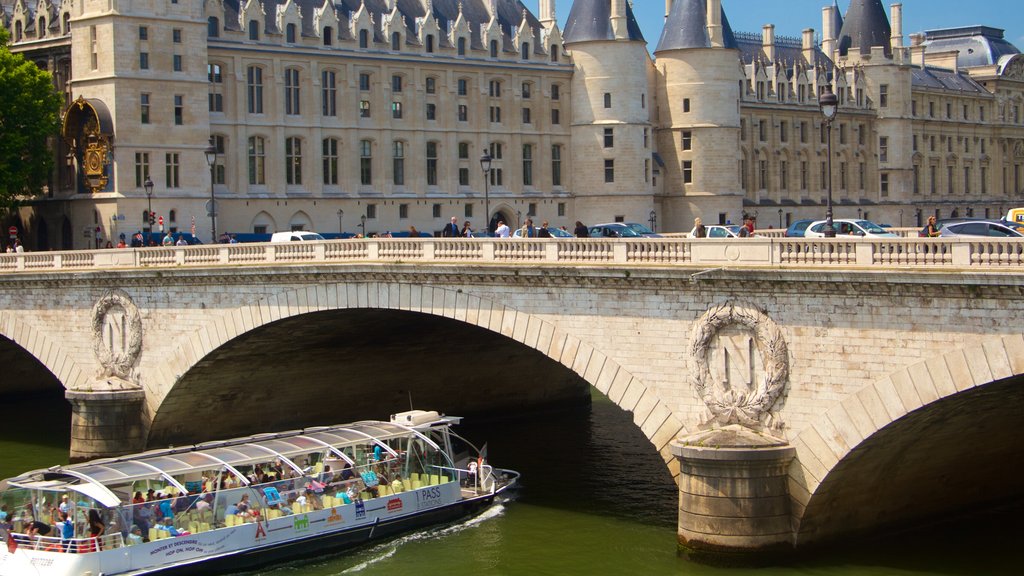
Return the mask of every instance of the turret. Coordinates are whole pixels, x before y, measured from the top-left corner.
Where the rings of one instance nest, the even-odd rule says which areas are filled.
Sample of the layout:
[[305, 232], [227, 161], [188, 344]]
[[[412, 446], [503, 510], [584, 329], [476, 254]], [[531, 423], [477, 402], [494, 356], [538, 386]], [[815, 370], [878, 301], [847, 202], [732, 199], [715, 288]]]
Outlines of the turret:
[[540, 0], [539, 5], [539, 19], [544, 28], [549, 29], [553, 27], [556, 23], [556, 11], [555, 0]]
[[837, 38], [843, 26], [843, 20], [838, 5], [834, 2], [832, 6], [823, 7], [822, 26], [822, 50], [827, 57], [831, 59], [835, 59], [835, 51], [837, 47]]
[[840, 58], [862, 59], [870, 56], [873, 47], [882, 47], [886, 57], [891, 59], [891, 27], [887, 16], [880, 0], [852, 0], [838, 39], [838, 50]]

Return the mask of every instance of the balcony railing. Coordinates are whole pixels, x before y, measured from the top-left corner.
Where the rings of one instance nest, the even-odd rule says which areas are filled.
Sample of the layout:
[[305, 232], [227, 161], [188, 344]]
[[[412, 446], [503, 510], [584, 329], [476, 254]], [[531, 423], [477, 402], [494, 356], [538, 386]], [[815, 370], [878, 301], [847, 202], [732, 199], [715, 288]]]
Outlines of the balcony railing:
[[778, 268], [819, 267], [965, 269], [1024, 269], [1024, 239], [904, 238], [882, 239], [803, 239], [755, 237], [744, 239], [695, 239], [674, 237], [655, 239], [352, 239], [332, 241], [159, 247], [78, 251], [0, 254], [0, 273], [30, 273], [71, 271], [226, 266], [272, 266], [310, 264], [370, 263], [468, 265], [661, 266], [774, 267]]

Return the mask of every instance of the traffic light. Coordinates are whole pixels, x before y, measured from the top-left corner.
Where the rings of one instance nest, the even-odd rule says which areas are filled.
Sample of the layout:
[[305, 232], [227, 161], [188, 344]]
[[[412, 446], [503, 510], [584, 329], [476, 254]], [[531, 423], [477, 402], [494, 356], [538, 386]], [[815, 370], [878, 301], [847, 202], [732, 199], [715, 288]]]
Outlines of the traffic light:
[[155, 225], [156, 219], [155, 214], [151, 212], [149, 214], [149, 223], [151, 227]]

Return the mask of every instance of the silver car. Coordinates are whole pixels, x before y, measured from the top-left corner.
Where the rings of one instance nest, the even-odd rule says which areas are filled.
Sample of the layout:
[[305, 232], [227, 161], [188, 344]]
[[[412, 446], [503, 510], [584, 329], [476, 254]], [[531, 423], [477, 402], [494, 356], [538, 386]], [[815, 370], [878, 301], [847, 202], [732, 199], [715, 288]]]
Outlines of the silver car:
[[1010, 237], [1015, 238], [1024, 236], [1012, 223], [992, 220], [976, 220], [974, 221], [962, 221], [949, 223], [942, 226], [939, 231], [941, 237]]

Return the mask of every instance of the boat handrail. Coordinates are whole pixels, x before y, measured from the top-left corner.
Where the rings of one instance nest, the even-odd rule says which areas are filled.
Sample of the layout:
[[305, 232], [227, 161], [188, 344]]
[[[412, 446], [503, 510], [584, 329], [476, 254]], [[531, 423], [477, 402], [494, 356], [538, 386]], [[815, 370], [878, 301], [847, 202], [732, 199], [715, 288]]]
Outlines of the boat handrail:
[[[97, 538], [91, 537], [67, 539], [49, 536], [31, 536], [26, 534], [11, 532], [10, 536], [16, 545], [20, 547], [28, 547], [34, 550], [47, 552], [70, 553], [78, 554], [125, 547], [125, 541], [120, 531], [104, 535]], [[99, 544], [99, 550], [97, 550], [97, 539]]]

